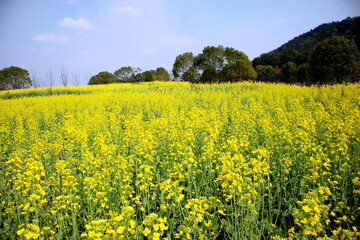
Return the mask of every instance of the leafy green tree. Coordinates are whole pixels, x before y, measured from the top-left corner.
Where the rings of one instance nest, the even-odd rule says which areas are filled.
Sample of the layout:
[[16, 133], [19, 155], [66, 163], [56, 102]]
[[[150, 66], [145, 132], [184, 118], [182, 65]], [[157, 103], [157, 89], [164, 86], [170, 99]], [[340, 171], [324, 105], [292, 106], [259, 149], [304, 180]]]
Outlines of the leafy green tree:
[[299, 65], [297, 69], [297, 79], [298, 81], [303, 83], [307, 83], [309, 78], [309, 74], [308, 71], [309, 67], [308, 63], [304, 63], [300, 65]]
[[235, 71], [235, 75], [237, 80], [255, 80], [257, 76], [256, 71], [253, 69], [251, 61], [246, 57], [246, 59], [241, 59], [237, 60], [235, 66], [233, 66], [233, 67]]
[[224, 56], [227, 63], [226, 64], [222, 70], [221, 74], [224, 80], [227, 81], [233, 82], [237, 78], [235, 68], [236, 65], [236, 61], [246, 57], [246, 55], [244, 53], [239, 51], [232, 48], [227, 47], [224, 52]]
[[141, 81], [140, 76], [141, 78], [141, 70], [142, 72], [141, 68], [137, 68], [139, 67], [135, 68], [132, 68], [133, 73], [131, 74], [130, 78], [130, 82], [132, 83], [139, 82]]
[[215, 67], [209, 66], [211, 67], [206, 68], [203, 72], [199, 80], [200, 83], [213, 83], [217, 82], [217, 77], [218, 73], [217, 72], [214, 68]]
[[348, 79], [358, 71], [357, 65], [356, 63], [359, 58], [359, 52], [353, 40], [349, 40], [343, 37], [337, 36], [333, 36], [335, 37], [328, 38], [317, 44], [310, 55], [309, 61], [309, 65], [310, 83], [341, 83]]
[[297, 67], [295, 63], [290, 61], [289, 61], [283, 65], [281, 69], [282, 77], [282, 81], [286, 83], [295, 83], [297, 80], [296, 75], [297, 71]]
[[199, 83], [200, 81], [201, 74], [197, 71], [195, 67], [191, 67], [190, 69], [183, 74], [183, 81], [185, 81], [193, 83]]
[[0, 90], [5, 90], [7, 85], [6, 83], [5, 85], [5, 81], [2, 71], [0, 71]]
[[138, 82], [142, 82], [143, 80], [143, 75], [142, 73], [138, 73], [135, 75], [134, 73], [131, 77], [131, 82], [135, 83]]
[[132, 67], [128, 66], [129, 67], [122, 67], [114, 72], [115, 77], [117, 78], [119, 82], [129, 82], [131, 81], [131, 77], [134, 73], [134, 71]]
[[200, 54], [196, 56], [195, 61], [195, 66], [200, 69], [204, 71], [207, 69], [213, 68], [216, 72], [220, 72], [222, 69], [224, 65], [225, 60], [224, 55], [225, 50], [223, 46], [219, 45], [218, 47], [210, 46], [205, 47]]
[[170, 76], [168, 72], [165, 68], [161, 67], [160, 67], [156, 69], [156, 77], [155, 77], [157, 81], [170, 81]]
[[226, 61], [226, 64], [235, 64], [237, 60], [244, 59], [248, 59], [248, 58], [245, 53], [242, 52], [238, 50], [236, 50], [232, 48], [226, 47], [224, 52], [224, 56]]
[[1, 71], [0, 78], [0, 90], [16, 89], [20, 89], [30, 87], [32, 84], [31, 80], [29, 76], [29, 72], [26, 70], [18, 67], [12, 66], [11, 67], [2, 69]]
[[225, 55], [226, 64], [222, 70], [222, 76], [224, 76], [225, 80], [231, 82], [241, 80], [255, 80], [257, 75], [255, 70], [253, 69], [252, 64], [247, 55], [240, 51], [236, 50], [232, 48], [226, 48], [225, 50], [224, 57]]
[[88, 85], [97, 85], [104, 84], [115, 83], [119, 80], [115, 77], [115, 75], [109, 72], [105, 71], [104, 72], [100, 72], [100, 73], [90, 78]]
[[276, 82], [279, 77], [279, 73], [270, 65], [257, 65], [255, 69], [257, 74], [257, 76], [256, 80], [262, 82]]
[[146, 71], [142, 73], [138, 73], [135, 77], [135, 81], [138, 82], [151, 82], [156, 80], [156, 71], [154, 70], [148, 70], [150, 71]]
[[183, 55], [179, 55], [176, 59], [173, 68], [173, 73], [175, 78], [181, 77], [182, 80], [194, 83], [210, 83], [224, 81], [238, 81], [243, 79], [250, 80], [254, 80], [256, 77], [256, 73], [252, 66], [252, 64], [248, 57], [242, 52], [229, 47], [225, 48], [220, 45], [218, 47], [210, 46], [205, 47], [201, 53], [195, 57], [193, 57], [192, 53], [184, 53]]
[[144, 81], [147, 82], [155, 81], [156, 79], [156, 71], [154, 70], [148, 70], [150, 71], [146, 71], [142, 74], [144, 74]]
[[194, 62], [194, 57], [192, 52], [186, 52], [186, 53], [179, 55], [176, 57], [175, 62], [173, 65], [173, 69], [172, 70], [173, 74], [176, 79], [184, 80], [184, 76], [183, 78], [184, 73], [188, 72], [193, 66]]

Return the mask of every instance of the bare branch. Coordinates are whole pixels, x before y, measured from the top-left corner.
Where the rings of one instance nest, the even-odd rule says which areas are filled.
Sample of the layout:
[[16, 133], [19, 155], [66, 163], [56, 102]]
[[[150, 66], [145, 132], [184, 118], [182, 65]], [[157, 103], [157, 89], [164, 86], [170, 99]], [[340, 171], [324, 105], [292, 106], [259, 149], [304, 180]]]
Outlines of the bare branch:
[[74, 74], [73, 77], [74, 82], [76, 86], [79, 86], [79, 76], [76, 74]]
[[32, 85], [36, 88], [40, 87], [41, 83], [41, 78], [38, 76], [34, 66], [32, 66], [30, 72], [31, 77]]
[[64, 66], [63, 65], [60, 71], [60, 74], [63, 85], [64, 86], [66, 87], [68, 84], [68, 75], [66, 71], [65, 70]]
[[53, 74], [51, 69], [49, 69], [47, 74], [48, 82], [51, 88], [52, 86], [53, 88], [54, 83]]

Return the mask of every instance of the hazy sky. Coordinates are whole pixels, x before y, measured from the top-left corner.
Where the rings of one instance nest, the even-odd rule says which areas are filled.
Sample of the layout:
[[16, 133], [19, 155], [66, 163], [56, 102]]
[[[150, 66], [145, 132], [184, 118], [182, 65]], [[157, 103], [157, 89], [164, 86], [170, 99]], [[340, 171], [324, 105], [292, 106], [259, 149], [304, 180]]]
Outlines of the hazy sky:
[[176, 56], [189, 51], [198, 54], [208, 45], [230, 47], [244, 52], [251, 60], [263, 53], [268, 52], [280, 46], [289, 40], [322, 24], [360, 15], [360, 0], [247, 0], [131, 0], [0, 0], [0, 69], [12, 66], [17, 66], [34, 71], [46, 84], [46, 76], [50, 69], [56, 80], [56, 84], [60, 84], [60, 70], [63, 65], [69, 76], [69, 84], [74, 84], [72, 77], [76, 74], [80, 79], [82, 84], [87, 84], [90, 77], [101, 71], [113, 72], [123, 66], [139, 67], [143, 70], [155, 69], [160, 66], [165, 68], [170, 72]]

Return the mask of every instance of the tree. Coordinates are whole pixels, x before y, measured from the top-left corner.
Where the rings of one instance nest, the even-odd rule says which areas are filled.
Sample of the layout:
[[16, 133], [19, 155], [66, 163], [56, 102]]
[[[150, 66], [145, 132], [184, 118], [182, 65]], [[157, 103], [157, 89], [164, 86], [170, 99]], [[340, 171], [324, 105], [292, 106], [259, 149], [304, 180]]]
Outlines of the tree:
[[202, 83], [213, 83], [217, 82], [217, 77], [218, 73], [217, 72], [214, 68], [214, 67], [209, 66], [211, 67], [206, 68], [203, 72], [200, 78], [199, 82]]
[[77, 86], [79, 86], [79, 76], [76, 74], [73, 75], [74, 84]]
[[226, 47], [224, 52], [224, 56], [227, 64], [232, 64], [236, 63], [237, 60], [242, 59], [247, 59], [248, 57], [243, 52], [236, 50], [232, 48]]
[[63, 65], [60, 71], [60, 74], [61, 80], [63, 84], [64, 87], [65, 85], [65, 88], [68, 84], [68, 75], [64, 67]]
[[[252, 67], [252, 63], [244, 53], [235, 49], [227, 47], [225, 49], [221, 46], [219, 46], [217, 51], [213, 50], [211, 51], [216, 53], [216, 57], [212, 57], [217, 60], [212, 61], [213, 63], [216, 62], [216, 64], [211, 64], [209, 65], [202, 61], [202, 65], [209, 66], [213, 67], [216, 70], [214, 66], [223, 66], [217, 70], [218, 81], [231, 81], [229, 82], [237, 81], [241, 79], [256, 79], [256, 72]], [[220, 60], [221, 56], [223, 58]]]
[[114, 76], [115, 75], [109, 72], [105, 71], [104, 72], [100, 72], [100, 73], [90, 78], [88, 85], [93, 85], [106, 84], [113, 83], [117, 82], [118, 79]]
[[235, 66], [233, 67], [235, 72], [235, 76], [237, 80], [255, 80], [257, 76], [256, 71], [253, 69], [251, 61], [246, 57], [246, 59], [241, 59], [237, 60]]
[[18, 89], [30, 87], [32, 84], [31, 80], [29, 76], [29, 72], [27, 70], [17, 67], [12, 66], [8, 68], [4, 68], [1, 72], [0, 77], [0, 90]]
[[224, 65], [225, 60], [224, 57], [224, 51], [225, 51], [223, 46], [219, 45], [218, 47], [210, 46], [205, 47], [202, 52], [202, 53], [198, 55], [195, 59], [195, 66], [200, 69], [204, 71], [205, 69], [209, 69], [211, 67], [217, 72], [221, 71]]
[[134, 82], [151, 82], [156, 80], [156, 71], [154, 70], [148, 70], [150, 71], [146, 71], [142, 73], [139, 73], [134, 76], [133, 75]]
[[309, 78], [309, 76], [308, 71], [309, 67], [308, 63], [304, 63], [304, 64], [299, 65], [297, 69], [297, 75], [296, 73], [297, 78], [297, 82], [298, 81], [302, 83], [307, 83]]
[[193, 67], [194, 61], [194, 57], [192, 52], [187, 52], [183, 54], [177, 56], [174, 65], [173, 63], [173, 68], [172, 70], [173, 74], [176, 79], [184, 80], [183, 75], [190, 70], [191, 67]]
[[[194, 64], [195, 68], [202, 71], [202, 76], [201, 74], [200, 82], [216, 82], [220, 81], [220, 73], [225, 63], [224, 52], [225, 51], [223, 46], [219, 45], [218, 47], [212, 46], [208, 46], [204, 48], [200, 54], [196, 56], [194, 60]], [[213, 76], [214, 70], [213, 72], [214, 69], [216, 74], [215, 76], [215, 80], [214, 81]], [[209, 77], [212, 79], [207, 79], [205, 78]], [[204, 74], [205, 70], [207, 72]]]
[[193, 83], [199, 83], [200, 81], [201, 74], [197, 71], [195, 67], [191, 67], [190, 69], [183, 74], [183, 81], [185, 81]]
[[290, 61], [289, 61], [283, 65], [281, 70], [282, 76], [282, 81], [286, 83], [295, 83], [297, 79], [296, 77], [297, 67], [295, 63]]
[[168, 72], [165, 68], [161, 67], [160, 67], [156, 69], [156, 77], [155, 77], [157, 81], [170, 81], [170, 77]]
[[262, 82], [275, 82], [279, 77], [279, 73], [270, 65], [257, 65], [255, 69], [257, 73], [257, 77], [256, 80]]
[[[195, 59], [194, 64], [197, 68], [203, 71], [202, 76], [200, 79], [200, 82], [218, 82], [222, 80], [229, 81], [237, 81], [241, 79], [256, 79], [256, 72], [252, 67], [252, 63], [244, 53], [240, 51], [228, 47], [224, 49], [220, 44], [218, 47], [208, 46], [203, 49], [202, 53], [198, 55]], [[216, 80], [213, 79], [215, 73]]]
[[119, 82], [130, 82], [131, 78], [131, 77], [134, 73], [134, 71], [132, 67], [128, 66], [129, 67], [123, 67], [119, 69], [114, 72], [115, 77], [117, 78]]
[[143, 81], [148, 82], [150, 82], [155, 81], [156, 77], [156, 71], [154, 70], [148, 70], [150, 71], [146, 71], [142, 73], [143, 75]]
[[5, 82], [5, 81], [2, 71], [0, 71], [0, 90], [4, 90], [8, 88], [6, 88], [7, 84]]
[[296, 65], [300, 65], [304, 63], [308, 62], [309, 56], [311, 52], [315, 45], [319, 43], [325, 39], [335, 36], [343, 36], [349, 39], [354, 39], [356, 45], [360, 51], [360, 17], [354, 17], [352, 18], [347, 18], [339, 22], [333, 22], [321, 25], [315, 28], [314, 29], [296, 37], [286, 43], [281, 45], [280, 47], [268, 53], [262, 55], [253, 59], [253, 66], [262, 65], [282, 66], [284, 64], [289, 61], [296, 63]]
[[51, 69], [50, 68], [47, 74], [48, 79], [50, 87], [53, 87], [54, 83], [53, 74]]
[[353, 40], [349, 40], [343, 37], [336, 36], [328, 38], [317, 44], [311, 53], [309, 59], [309, 67], [310, 83], [341, 83], [346, 80], [350, 79], [353, 74], [357, 73], [358, 70], [356, 62], [358, 61], [359, 57], [359, 52]]
[[30, 73], [33, 87], [37, 88], [40, 87], [41, 83], [40, 77], [38, 77], [37, 73], [33, 65], [30, 70]]
[[222, 70], [222, 75], [226, 81], [231, 81], [229, 82], [237, 81], [242, 79], [249, 80], [249, 79], [254, 80], [256, 79], [256, 71], [253, 69], [252, 64], [247, 55], [240, 51], [230, 48], [226, 47], [224, 54], [226, 62], [226, 64]]
[[140, 82], [141, 72], [142, 71], [141, 68], [137, 67], [138, 68], [132, 68], [133, 73], [131, 74], [130, 78], [130, 82], [134, 83], [135, 82]]

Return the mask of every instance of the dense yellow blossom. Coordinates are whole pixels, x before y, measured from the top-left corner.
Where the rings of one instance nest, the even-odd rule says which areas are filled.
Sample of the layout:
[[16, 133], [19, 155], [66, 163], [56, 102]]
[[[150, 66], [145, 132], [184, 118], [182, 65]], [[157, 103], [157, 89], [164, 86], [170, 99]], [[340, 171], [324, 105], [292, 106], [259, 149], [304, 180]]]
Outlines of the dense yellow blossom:
[[[248, 82], [212, 85], [194, 85], [176, 82], [149, 83], [75, 87], [62, 87], [37, 89], [39, 97], [24, 97], [33, 89], [0, 92], [0, 180], [1, 239], [198, 239], [359, 239], [360, 197], [360, 88], [356, 85], [340, 85], [317, 87], [306, 87]], [[8, 99], [1, 97], [6, 95], [20, 97]], [[56, 91], [59, 95], [45, 96]]]

